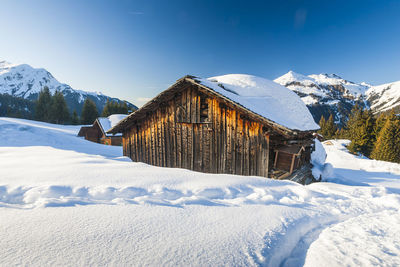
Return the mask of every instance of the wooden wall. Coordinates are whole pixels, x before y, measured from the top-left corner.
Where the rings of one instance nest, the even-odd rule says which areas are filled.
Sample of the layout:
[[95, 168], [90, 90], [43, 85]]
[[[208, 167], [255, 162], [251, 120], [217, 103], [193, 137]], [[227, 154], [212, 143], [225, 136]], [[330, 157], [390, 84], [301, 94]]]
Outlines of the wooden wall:
[[157, 166], [185, 168], [197, 171], [212, 173], [226, 173], [246, 175], [268, 176], [269, 148], [269, 137], [261, 124], [245, 117], [232, 107], [229, 107], [218, 98], [201, 93], [196, 85], [189, 85], [183, 90], [176, 94], [153, 111], [146, 114], [145, 118], [137, 121], [123, 133], [123, 141], [124, 155], [128, 156], [134, 161], [143, 162]]
[[120, 136], [104, 136], [100, 139], [100, 143], [102, 144], [116, 146], [121, 146], [122, 144], [122, 137]]
[[94, 142], [100, 143], [100, 139], [102, 136], [103, 135], [101, 130], [97, 123], [94, 123], [91, 127], [83, 126], [78, 134], [80, 136], [82, 136], [87, 140]]

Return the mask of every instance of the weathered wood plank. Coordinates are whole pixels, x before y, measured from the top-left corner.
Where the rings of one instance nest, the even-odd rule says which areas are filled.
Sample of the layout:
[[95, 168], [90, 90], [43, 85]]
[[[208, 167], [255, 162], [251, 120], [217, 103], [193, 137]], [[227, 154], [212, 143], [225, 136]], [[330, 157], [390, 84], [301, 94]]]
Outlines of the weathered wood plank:
[[192, 146], [193, 160], [193, 170], [197, 171], [201, 171], [201, 166], [200, 141], [200, 125], [198, 124], [193, 124], [193, 128], [192, 126], [193, 132], [193, 142]]
[[226, 165], [225, 163], [227, 173], [232, 173], [232, 150], [233, 150], [231, 145], [232, 145], [231, 141], [232, 139], [232, 135], [231, 116], [232, 116], [230, 110], [228, 109], [226, 109], [225, 114], [225, 121], [226, 141], [226, 146], [225, 144], [226, 150]]
[[216, 162], [216, 142], [215, 144], [216, 135], [215, 131], [216, 127], [215, 117], [214, 110], [214, 100], [212, 99], [208, 99], [209, 110], [208, 113], [209, 118], [211, 121], [211, 130], [208, 136], [210, 143], [210, 173], [217, 173]]

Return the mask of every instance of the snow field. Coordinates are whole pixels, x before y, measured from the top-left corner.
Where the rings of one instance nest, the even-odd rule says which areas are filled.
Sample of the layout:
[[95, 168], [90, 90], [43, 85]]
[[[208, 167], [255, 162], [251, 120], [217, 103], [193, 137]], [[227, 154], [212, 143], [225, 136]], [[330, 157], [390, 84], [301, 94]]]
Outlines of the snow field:
[[132, 162], [122, 155], [122, 148], [94, 144], [75, 136], [80, 127], [55, 125], [18, 119], [0, 118], [0, 245], [0, 265], [69, 266], [103, 265], [110, 266], [148, 265], [153, 266], [213, 266], [218, 265], [251, 266], [340, 266], [344, 263], [350, 266], [397, 266], [400, 250], [399, 219], [400, 199], [400, 165], [360, 158], [348, 153], [345, 148], [346, 141], [340, 140], [316, 144], [318, 152], [312, 155], [316, 166], [312, 172], [318, 172], [327, 183], [317, 183], [305, 186], [292, 182], [245, 176], [205, 174], [182, 169], [162, 168]]

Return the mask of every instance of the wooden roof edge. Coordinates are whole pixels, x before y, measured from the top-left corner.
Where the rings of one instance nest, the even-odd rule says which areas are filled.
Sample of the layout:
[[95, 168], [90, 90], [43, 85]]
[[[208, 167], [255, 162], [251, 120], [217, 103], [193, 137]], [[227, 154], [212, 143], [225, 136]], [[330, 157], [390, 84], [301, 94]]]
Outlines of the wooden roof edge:
[[92, 128], [96, 122], [98, 122], [96, 123], [100, 126], [99, 127], [105, 137], [107, 134], [107, 132], [105, 132], [103, 127], [102, 126], [102, 125], [99, 120], [100, 116], [99, 118], [98, 116], [94, 122]]
[[127, 117], [122, 120], [109, 130], [109, 131], [106, 132], [109, 133], [115, 134], [121, 132], [121, 127], [128, 123], [129, 123], [130, 119], [144, 110], [155, 102], [155, 100], [161, 97], [177, 86], [178, 84], [183, 82], [184, 81], [188, 78], [195, 78], [195, 76], [189, 75], [185, 75], [185, 76], [179, 79], [165, 90], [164, 90], [157, 95], [141, 107], [127, 116]]

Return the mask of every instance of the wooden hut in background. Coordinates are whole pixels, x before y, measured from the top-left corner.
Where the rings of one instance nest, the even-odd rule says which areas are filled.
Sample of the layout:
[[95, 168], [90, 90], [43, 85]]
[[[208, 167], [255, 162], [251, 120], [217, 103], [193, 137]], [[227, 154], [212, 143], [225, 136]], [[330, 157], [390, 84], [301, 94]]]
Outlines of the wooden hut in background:
[[217, 90], [192, 76], [187, 76], [180, 79], [173, 85], [113, 127], [109, 132], [114, 134], [122, 133], [124, 155], [129, 157], [134, 161], [165, 167], [183, 168], [208, 173], [220, 173], [261, 176], [281, 179], [290, 177], [303, 166], [307, 166], [309, 176], [309, 169], [310, 155], [313, 145], [312, 130], [302, 131], [290, 129], [256, 113], [228, 97], [235, 93], [222, 84], [217, 84], [223, 89]]
[[122, 145], [122, 134], [117, 134], [113, 135], [106, 132], [114, 126], [121, 120], [127, 117], [127, 115], [121, 114], [114, 114], [107, 117], [100, 117], [96, 119], [92, 126], [82, 126], [79, 132], [78, 131], [78, 136], [84, 137], [87, 140], [107, 145], [120, 146]]

